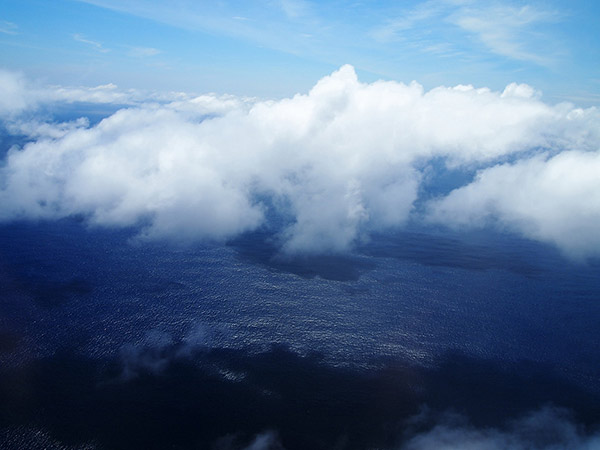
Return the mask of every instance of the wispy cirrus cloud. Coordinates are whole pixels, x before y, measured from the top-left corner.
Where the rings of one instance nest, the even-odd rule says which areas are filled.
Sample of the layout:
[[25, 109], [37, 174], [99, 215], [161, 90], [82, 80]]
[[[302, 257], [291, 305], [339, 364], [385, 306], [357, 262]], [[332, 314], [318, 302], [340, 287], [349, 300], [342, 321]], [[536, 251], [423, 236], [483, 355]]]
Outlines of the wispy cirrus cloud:
[[174, 8], [169, 5], [145, 0], [139, 0], [132, 2], [120, 2], [113, 0], [78, 0], [85, 3], [149, 19], [180, 28], [197, 31], [206, 31], [236, 37], [240, 37], [264, 45], [281, 49], [288, 49], [292, 46], [292, 42], [287, 42], [281, 37], [287, 37], [289, 41], [295, 33], [296, 29], [289, 26], [292, 21], [298, 26], [301, 18], [311, 15], [314, 20], [309, 3], [301, 0], [281, 0], [273, 2], [265, 0], [251, 3], [239, 2], [224, 2], [214, 3], [194, 2], [187, 0], [182, 0], [179, 8]]
[[93, 47], [98, 51], [104, 53], [106, 53], [110, 51], [110, 50], [106, 48], [100, 43], [96, 41], [91, 40], [87, 38], [83, 35], [78, 33], [76, 33], [72, 35], [72, 36], [75, 41], [83, 43]]
[[162, 51], [158, 49], [150, 47], [131, 47], [128, 52], [129, 56], [137, 58], [143, 58], [150, 57], [158, 55], [162, 53]]
[[447, 12], [447, 7], [444, 2], [437, 0], [431, 0], [419, 4], [411, 9], [403, 11], [399, 14], [385, 20], [385, 22], [372, 29], [370, 33], [371, 37], [383, 43], [404, 40], [409, 37], [404, 34], [408, 31], [420, 27], [423, 23], [438, 20]]
[[19, 34], [18, 30], [18, 26], [14, 23], [7, 21], [0, 20], [0, 33], [11, 35], [15, 35]]
[[553, 40], [550, 34], [541, 28], [545, 25], [561, 21], [561, 15], [558, 11], [525, 4], [518, 6], [496, 3], [479, 3], [471, 1], [431, 0], [419, 4], [413, 8], [403, 11], [371, 31], [371, 36], [382, 43], [409, 42], [420, 45], [424, 51], [432, 48], [446, 52], [455, 52], [458, 47], [475, 53], [477, 49], [467, 45], [468, 37], [475, 38], [474, 43], [482, 44], [491, 53], [515, 60], [524, 61], [544, 66], [552, 65], [556, 58], [556, 45], [549, 45]]
[[287, 16], [291, 18], [295, 18], [309, 14], [311, 7], [309, 3], [303, 0], [279, 0], [279, 4], [282, 9]]
[[539, 25], [554, 22], [560, 19], [560, 14], [556, 11], [543, 9], [529, 5], [518, 7], [503, 5], [496, 5], [476, 8], [461, 8], [454, 15], [450, 17], [450, 21], [466, 31], [475, 35], [488, 49], [494, 53], [514, 59], [532, 62], [543, 66], [551, 64], [554, 60], [554, 54], [546, 46], [550, 36], [535, 27]]

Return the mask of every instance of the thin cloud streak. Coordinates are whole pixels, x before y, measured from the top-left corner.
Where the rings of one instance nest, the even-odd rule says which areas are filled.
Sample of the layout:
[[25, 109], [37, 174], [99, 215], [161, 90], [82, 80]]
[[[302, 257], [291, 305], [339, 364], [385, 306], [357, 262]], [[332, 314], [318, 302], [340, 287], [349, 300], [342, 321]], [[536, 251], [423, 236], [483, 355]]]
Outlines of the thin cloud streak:
[[[557, 55], [553, 52], [539, 50], [539, 43], [552, 37], [535, 29], [537, 25], [557, 22], [562, 18], [557, 11], [545, 10], [526, 5], [519, 8], [508, 5], [491, 4], [482, 7], [471, 1], [461, 2], [438, 0], [431, 0], [419, 4], [413, 9], [402, 12], [398, 18], [390, 19], [386, 23], [374, 29], [370, 34], [377, 40], [383, 43], [404, 42], [420, 44], [424, 50], [435, 48], [440, 52], [443, 48], [453, 53], [453, 47], [464, 48], [464, 43], [460, 44], [456, 37], [450, 41], [444, 40], [458, 31], [462, 31], [460, 40], [464, 40], [464, 34], [473, 35], [493, 53], [515, 60], [531, 62], [538, 65], [547, 66], [555, 62]], [[431, 37], [433, 28], [439, 31], [437, 38]]]
[[72, 36], [75, 41], [83, 43], [91, 46], [95, 48], [99, 51], [103, 53], [106, 53], [110, 51], [109, 49], [102, 47], [104, 46], [100, 43], [86, 38], [82, 35], [78, 33], [77, 33]]
[[158, 49], [150, 47], [131, 47], [129, 51], [129, 55], [136, 58], [145, 58], [154, 56], [158, 55], [162, 53], [162, 51]]
[[535, 43], [551, 37], [540, 33], [535, 39], [533, 28], [539, 24], [557, 22], [561, 16], [555, 11], [541, 10], [528, 5], [520, 8], [508, 6], [493, 6], [488, 8], [478, 9], [466, 8], [458, 11], [451, 20], [465, 31], [475, 34], [479, 40], [493, 52], [516, 60], [529, 61], [542, 66], [547, 66], [555, 63], [556, 55], [552, 52], [537, 50]]
[[[403, 11], [379, 26], [375, 24], [369, 29], [353, 26], [344, 25], [328, 15], [325, 7], [305, 1], [280, 0], [274, 3], [266, 2], [251, 6], [223, 3], [219, 7], [194, 4], [187, 4], [186, 8], [175, 9], [142, 1], [131, 3], [116, 2], [112, 0], [78, 0], [86, 3], [150, 19], [184, 29], [199, 30], [247, 40], [268, 48], [296, 55], [308, 56], [331, 62], [331, 58], [342, 57], [347, 59], [356, 53], [356, 49], [349, 43], [359, 38], [361, 45], [375, 49], [383, 44], [398, 51], [415, 51], [422, 50], [439, 55], [476, 54], [482, 51], [475, 46], [468, 44], [470, 36], [483, 45], [487, 51], [510, 59], [545, 66], [553, 64], [558, 57], [555, 51], [542, 50], [539, 46], [552, 37], [535, 28], [539, 25], [554, 22], [561, 18], [557, 12], [526, 6], [519, 8], [502, 5], [475, 7], [473, 3], [438, 0], [432, 0], [421, 3], [411, 10]], [[307, 35], [315, 39], [306, 40]]]
[[0, 21], [0, 33], [3, 33], [9, 35], [17, 35], [19, 34], [18, 30], [19, 26], [14, 23], [7, 21]]

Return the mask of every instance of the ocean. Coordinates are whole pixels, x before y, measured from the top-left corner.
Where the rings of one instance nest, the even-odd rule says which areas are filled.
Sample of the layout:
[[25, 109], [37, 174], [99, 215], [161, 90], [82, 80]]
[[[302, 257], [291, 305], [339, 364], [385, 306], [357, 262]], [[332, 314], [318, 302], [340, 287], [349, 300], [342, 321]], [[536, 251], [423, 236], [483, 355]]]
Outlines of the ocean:
[[[93, 228], [75, 217], [52, 222], [14, 222], [0, 226], [0, 440], [5, 448], [34, 448], [179, 449], [188, 448], [383, 449], [402, 448], [441, 424], [472, 430], [513, 430], [515, 421], [549, 410], [583, 436], [593, 435], [600, 423], [600, 265], [598, 261], [572, 262], [552, 247], [500, 232], [458, 231], [414, 225], [374, 236], [345, 255], [286, 257], [278, 253], [276, 230], [263, 229], [223, 243], [176, 244], [139, 241], [136, 229]], [[538, 439], [565, 443], [563, 434], [539, 433]]]

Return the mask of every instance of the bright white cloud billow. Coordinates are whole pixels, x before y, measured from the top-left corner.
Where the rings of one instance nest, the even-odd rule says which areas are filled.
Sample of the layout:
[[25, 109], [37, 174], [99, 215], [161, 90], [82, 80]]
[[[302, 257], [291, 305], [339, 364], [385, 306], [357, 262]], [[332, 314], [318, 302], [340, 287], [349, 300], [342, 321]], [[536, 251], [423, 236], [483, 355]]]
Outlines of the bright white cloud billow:
[[429, 208], [429, 219], [452, 224], [480, 225], [491, 218], [526, 236], [554, 243], [575, 256], [592, 256], [600, 253], [600, 242], [593, 225], [600, 215], [599, 185], [600, 115], [596, 109], [581, 110], [566, 104], [551, 106], [544, 103], [530, 86], [511, 84], [501, 93], [469, 86], [441, 87], [425, 92], [420, 85], [391, 82], [359, 83], [352, 67], [346, 66], [319, 81], [309, 93], [277, 101], [261, 101], [210, 95], [192, 97], [184, 95], [141, 103], [136, 101], [90, 128], [84, 120], [55, 125], [23, 119], [22, 111], [32, 108], [26, 83], [19, 81], [20, 91], [5, 107], [5, 121], [33, 138], [33, 142], [10, 151], [0, 172], [0, 218], [5, 221], [21, 218], [51, 219], [82, 214], [93, 224], [109, 226], [140, 226], [143, 238], [227, 239], [265, 224], [269, 207], [287, 222], [280, 234], [285, 252], [343, 252], [372, 231], [401, 226], [411, 215], [428, 162], [433, 158], [445, 160], [449, 167], [480, 168], [480, 174], [473, 183], [432, 202]]
[[431, 205], [432, 218], [443, 223], [474, 226], [493, 220], [528, 237], [556, 244], [572, 257], [579, 258], [592, 254], [600, 255], [600, 152], [582, 152], [573, 150], [564, 152], [549, 158], [539, 156], [514, 163], [495, 166], [481, 171], [474, 182], [453, 192]]

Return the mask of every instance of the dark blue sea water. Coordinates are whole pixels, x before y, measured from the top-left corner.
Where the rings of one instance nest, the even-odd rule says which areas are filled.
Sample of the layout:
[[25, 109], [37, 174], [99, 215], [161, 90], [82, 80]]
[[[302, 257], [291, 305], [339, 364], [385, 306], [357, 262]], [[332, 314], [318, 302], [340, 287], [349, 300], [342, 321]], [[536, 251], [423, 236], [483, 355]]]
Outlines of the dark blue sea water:
[[4, 224], [0, 231], [0, 437], [8, 448], [158, 448], [244, 448], [256, 435], [272, 429], [277, 433], [277, 444], [287, 449], [398, 448], [414, 429], [414, 417], [428, 416], [419, 426], [432, 427], [437, 415], [453, 411], [477, 427], [499, 427], [521, 415], [548, 405], [566, 408], [579, 425], [592, 433], [600, 421], [600, 264], [575, 264], [547, 246], [504, 234], [455, 232], [415, 227], [377, 237], [348, 255], [289, 259], [279, 255], [269, 231], [254, 232], [224, 244], [176, 245], [135, 241], [135, 230], [88, 229], [84, 223], [70, 219], [54, 222]]

